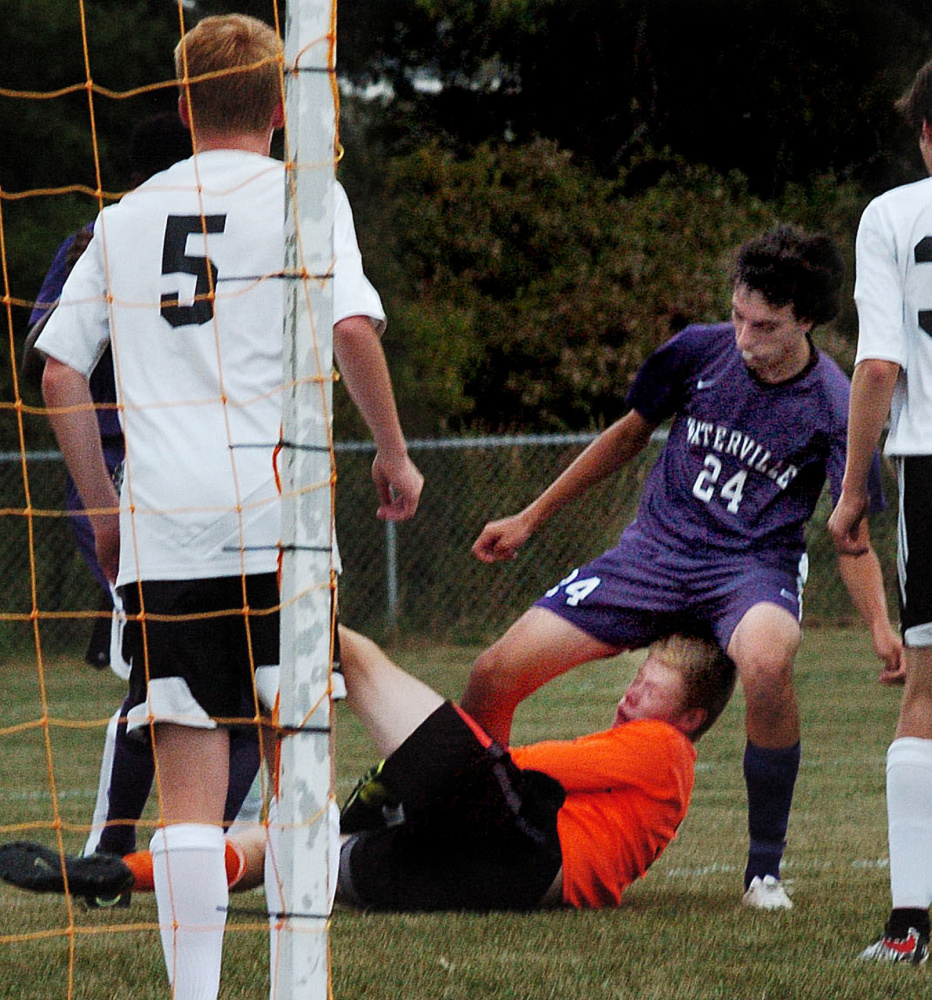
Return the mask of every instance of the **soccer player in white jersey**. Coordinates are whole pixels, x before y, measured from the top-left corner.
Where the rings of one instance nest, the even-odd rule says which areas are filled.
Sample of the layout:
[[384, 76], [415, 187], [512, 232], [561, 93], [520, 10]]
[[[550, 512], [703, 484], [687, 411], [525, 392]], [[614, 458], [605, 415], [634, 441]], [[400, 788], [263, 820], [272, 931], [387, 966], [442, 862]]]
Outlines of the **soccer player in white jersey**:
[[[705, 624], [735, 662], [746, 698], [746, 742], [743, 766], [748, 802], [749, 850], [744, 875], [743, 904], [757, 909], [784, 910], [793, 906], [779, 876], [801, 751], [799, 714], [792, 678], [793, 662], [801, 637], [802, 596], [807, 567], [804, 531], [827, 480], [838, 496], [844, 467], [849, 382], [836, 364], [811, 342], [814, 325], [832, 320], [839, 307], [843, 264], [829, 238], [780, 225], [740, 247], [732, 274], [732, 322], [688, 327], [654, 352], [642, 365], [628, 394], [629, 412], [599, 436], [539, 497], [516, 515], [487, 523], [472, 549], [486, 563], [511, 557], [547, 518], [640, 453], [658, 425], [673, 417], [667, 441], [645, 484], [637, 514], [614, 548], [560, 580], [475, 662], [462, 705], [498, 741], [506, 744], [515, 705], [543, 682], [582, 663], [652, 642], [659, 635]], [[888, 616], [879, 561], [868, 547], [863, 554], [839, 557], [841, 576], [870, 630], [886, 683], [899, 677], [902, 648]], [[877, 464], [873, 500], [882, 503]]]
[[[865, 959], [916, 964], [927, 961], [930, 932], [929, 906], [932, 901], [932, 535], [930, 531], [932, 504], [932, 177], [888, 191], [866, 207], [857, 234], [855, 295], [859, 321], [859, 339], [851, 391], [847, 461], [841, 497], [828, 524], [840, 553], [862, 551], [866, 464], [890, 416], [885, 451], [896, 463], [900, 499], [898, 532], [901, 627], [905, 646], [906, 682], [895, 737], [887, 752], [886, 779], [892, 911], [882, 937], [861, 954]], [[923, 67], [898, 105], [918, 133], [920, 149], [927, 172], [932, 175], [932, 61]]]
[[[129, 728], [152, 737], [159, 776], [162, 824], [152, 838], [156, 893], [167, 968], [175, 1000], [214, 1000], [218, 992], [227, 898], [222, 821], [228, 778], [228, 729], [213, 720], [240, 717], [242, 693], [264, 692], [279, 663], [277, 563], [281, 513], [272, 460], [281, 425], [285, 167], [269, 156], [272, 133], [283, 124], [279, 39], [267, 25], [250, 17], [206, 17], [181, 40], [175, 52], [180, 116], [192, 133], [194, 156], [147, 181], [97, 218], [94, 239], [66, 282], [60, 304], [36, 345], [48, 358], [43, 385], [56, 435], [94, 527], [100, 564], [121, 591], [130, 618], [124, 635], [123, 656], [132, 662]], [[404, 519], [416, 510], [423, 479], [408, 456], [377, 331], [385, 321], [378, 295], [363, 274], [347, 198], [335, 187], [334, 350], [348, 388], [373, 434], [378, 452], [373, 469], [383, 518]], [[108, 343], [112, 346], [127, 457], [122, 493], [117, 496], [103, 461], [86, 377]]]

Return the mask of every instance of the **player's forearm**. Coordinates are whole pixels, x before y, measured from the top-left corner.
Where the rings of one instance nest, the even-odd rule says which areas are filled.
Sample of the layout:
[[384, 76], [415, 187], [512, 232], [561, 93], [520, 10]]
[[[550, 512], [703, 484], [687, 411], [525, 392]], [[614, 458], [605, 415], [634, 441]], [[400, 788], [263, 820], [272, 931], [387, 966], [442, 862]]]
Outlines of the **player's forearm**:
[[889, 624], [889, 616], [881, 567], [873, 548], [861, 555], [841, 555], [838, 560], [839, 572], [855, 607], [865, 622], [872, 631], [881, 627], [886, 628]]
[[843, 487], [846, 491], [861, 493], [866, 492], [868, 475], [875, 451], [886, 423], [894, 390], [900, 370], [898, 364], [875, 359], [869, 359], [858, 363], [853, 374], [850, 400], [846, 467], [844, 476]]
[[71, 475], [87, 511], [112, 511], [119, 507], [119, 500], [105, 463], [95, 411], [87, 380], [82, 374], [54, 359], [48, 359], [43, 376], [43, 395], [49, 410], [49, 419]]
[[334, 352], [342, 378], [350, 395], [369, 429], [378, 450], [387, 455], [400, 456], [406, 454], [406, 443], [398, 416], [395, 397], [382, 345], [369, 317], [357, 316], [342, 320], [334, 326]]
[[559, 510], [571, 503], [607, 477], [617, 471], [644, 449], [654, 428], [636, 412], [632, 410], [596, 438], [546, 490], [520, 514], [535, 529]]

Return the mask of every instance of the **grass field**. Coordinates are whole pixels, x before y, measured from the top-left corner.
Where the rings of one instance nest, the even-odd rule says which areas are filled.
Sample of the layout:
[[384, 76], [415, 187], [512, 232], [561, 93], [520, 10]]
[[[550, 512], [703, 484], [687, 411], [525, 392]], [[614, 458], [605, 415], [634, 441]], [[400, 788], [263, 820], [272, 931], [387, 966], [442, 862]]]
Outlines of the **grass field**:
[[[743, 1000], [905, 998], [928, 993], [927, 970], [864, 966], [853, 958], [881, 928], [888, 904], [883, 765], [900, 695], [875, 684], [877, 670], [865, 631], [807, 631], [797, 665], [797, 683], [803, 715], [804, 749], [784, 873], [795, 895], [791, 913], [750, 913], [738, 905], [746, 839], [741, 757], [743, 746], [743, 702], [739, 692], [717, 726], [701, 741], [693, 807], [676, 840], [642, 881], [629, 889], [620, 911], [500, 915], [366, 915], [338, 909], [332, 923], [333, 996], [339, 1000], [506, 1000], [652, 1000], [739, 998]], [[93, 805], [101, 731], [78, 720], [104, 720], [123, 696], [119, 680], [63, 657], [45, 666], [49, 716], [71, 721], [53, 730], [49, 755], [41, 731], [27, 724], [40, 716], [35, 664], [0, 664], [0, 807], [0, 839], [30, 838], [54, 844], [47, 760], [51, 759], [61, 818], [65, 826], [87, 824]], [[149, 1000], [168, 997], [150, 898], [136, 895], [129, 910], [89, 913], [69, 909], [63, 898], [31, 896], [0, 884], [0, 1000], [76, 998]], [[514, 736], [516, 744], [547, 736], [570, 736], [608, 724], [619, 689], [639, 658], [580, 668], [536, 695], [520, 709]], [[267, 993], [267, 939], [261, 892], [234, 895], [226, 946], [222, 1000], [265, 1000]], [[459, 693], [476, 649], [426, 646], [396, 653], [400, 663], [451, 697]], [[338, 727], [338, 794], [342, 797], [373, 757], [365, 737], [343, 708]], [[66, 846], [78, 849], [83, 833], [66, 828]]]

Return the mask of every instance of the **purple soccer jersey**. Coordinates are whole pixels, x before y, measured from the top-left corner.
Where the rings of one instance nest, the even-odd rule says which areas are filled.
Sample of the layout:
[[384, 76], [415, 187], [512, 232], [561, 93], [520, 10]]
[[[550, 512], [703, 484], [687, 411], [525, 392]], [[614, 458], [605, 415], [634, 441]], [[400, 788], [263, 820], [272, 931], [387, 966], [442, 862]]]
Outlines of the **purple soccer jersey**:
[[[676, 630], [709, 629], [724, 649], [745, 612], [758, 603], [775, 604], [800, 619], [806, 571], [804, 528], [828, 479], [834, 497], [840, 490], [845, 461], [849, 381], [832, 359], [814, 350], [810, 364], [795, 378], [772, 386], [753, 377], [738, 351], [732, 324], [689, 327], [651, 355], [639, 371], [627, 402], [652, 424], [674, 417], [666, 444], [647, 479], [635, 521], [625, 530], [616, 546], [588, 564], [573, 571], [536, 602], [600, 640], [620, 648], [638, 648]], [[883, 509], [878, 456], [871, 475], [872, 510]]]
[[[764, 384], [748, 370], [736, 345], [732, 324], [688, 327], [652, 354], [640, 369], [628, 397], [628, 404], [652, 424], [674, 417], [666, 446], [647, 478], [636, 522], [645, 536], [688, 552], [751, 553], [772, 565], [795, 566], [805, 550], [804, 525], [812, 515], [827, 478], [834, 500], [839, 496], [845, 463], [849, 381], [834, 361], [814, 348], [811, 363], [795, 378], [779, 384]], [[877, 458], [872, 479], [872, 510], [883, 509]]]

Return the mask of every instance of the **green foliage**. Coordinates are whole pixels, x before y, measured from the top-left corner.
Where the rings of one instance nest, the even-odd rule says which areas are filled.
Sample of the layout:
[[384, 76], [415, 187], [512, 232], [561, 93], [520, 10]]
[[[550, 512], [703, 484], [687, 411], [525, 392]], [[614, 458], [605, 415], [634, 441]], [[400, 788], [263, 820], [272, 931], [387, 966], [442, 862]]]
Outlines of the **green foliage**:
[[[0, 44], [0, 87], [34, 96], [0, 95], [3, 135], [0, 145], [0, 180], [3, 235], [9, 294], [17, 301], [11, 312], [13, 338], [17, 359], [31, 308], [51, 259], [61, 240], [94, 217], [102, 203], [128, 186], [130, 139], [136, 122], [149, 115], [175, 106], [171, 53], [178, 35], [178, 8], [163, 0], [89, 0], [81, 6], [72, 0], [0, 0], [0, 15], [4, 28]], [[12, 361], [8, 350], [0, 358], [0, 400], [12, 401]], [[90, 96], [85, 86], [88, 76], [97, 85], [122, 95], [134, 89], [155, 86], [155, 90], [132, 97]], [[0, 421], [0, 449], [19, 447], [13, 420]], [[92, 193], [47, 194], [43, 191], [82, 185]], [[77, 92], [52, 96], [55, 92], [77, 86]], [[44, 427], [33, 444], [45, 444]], [[80, 14], [85, 13], [84, 31]]]
[[[717, 321], [727, 316], [730, 257], [739, 244], [780, 220], [838, 235], [850, 259], [856, 221], [865, 200], [855, 185], [824, 177], [807, 187], [789, 186], [780, 199], [766, 201], [754, 195], [741, 174], [721, 175], [667, 152], [643, 155], [610, 180], [587, 169], [549, 140], [525, 144], [485, 143], [461, 158], [437, 141], [386, 163], [381, 188], [369, 179], [356, 188], [359, 166], [346, 166], [368, 270], [382, 293], [391, 320], [386, 342], [408, 432], [589, 430], [601, 428], [621, 415], [632, 375], [646, 354], [688, 323]], [[854, 318], [849, 311], [838, 328], [851, 332]], [[825, 339], [831, 349], [845, 343], [830, 332]]]
[[[814, 175], [829, 172], [858, 179], [878, 189], [900, 181], [906, 164], [898, 152], [903, 137], [892, 108], [893, 100], [928, 56], [932, 39], [926, 9], [908, 0], [878, 4], [864, 0], [745, 0], [636, 0], [608, 4], [599, 0], [356, 0], [340, 9], [341, 72], [355, 83], [387, 82], [396, 96], [382, 123], [395, 151], [408, 150], [412, 129], [420, 139], [439, 138], [453, 148], [511, 136], [522, 142], [548, 137], [609, 176], [646, 148], [669, 147], [690, 161], [705, 163], [722, 174], [738, 168], [756, 191], [772, 197], [789, 182], [805, 183]], [[428, 91], [415, 86], [426, 79], [435, 85]]]
[[[849, 250], [868, 184], [909, 176], [916, 153], [896, 127], [890, 104], [925, 54], [930, 29], [907, 0], [884, 5], [823, 0], [816, 4], [677, 0], [609, 5], [593, 0], [358, 0], [340, 8], [340, 73], [355, 83], [387, 82], [392, 98], [344, 101], [343, 136], [349, 154], [342, 170], [353, 201], [368, 269], [389, 310], [387, 348], [408, 434], [602, 427], [619, 415], [632, 373], [648, 351], [686, 322], [721, 318], [727, 310], [726, 266], [734, 246], [779, 218], [830, 230]], [[133, 99], [93, 98], [95, 157], [87, 92], [34, 101], [0, 96], [5, 138], [0, 150], [3, 228], [11, 297], [29, 303], [60, 240], [96, 213], [99, 199], [88, 194], [8, 200], [13, 193], [77, 183], [115, 194], [125, 187], [132, 122], [175, 103], [170, 55], [179, 30], [178, 7], [166, 0], [0, 1], [6, 31], [0, 43], [0, 86], [46, 93], [87, 79], [80, 11], [86, 12], [87, 65], [95, 83], [121, 92], [156, 84], [157, 89]], [[851, 306], [821, 341], [850, 362]], [[338, 433], [348, 437], [366, 433], [345, 395], [337, 394]], [[19, 349], [29, 307], [13, 305], [11, 336]], [[273, 20], [273, 0], [244, 0], [235, 7]], [[11, 358], [0, 360], [2, 400], [12, 400]], [[13, 420], [0, 425], [3, 447], [18, 445]], [[231, 7], [221, 0], [203, 0], [197, 11], [215, 14]]]

